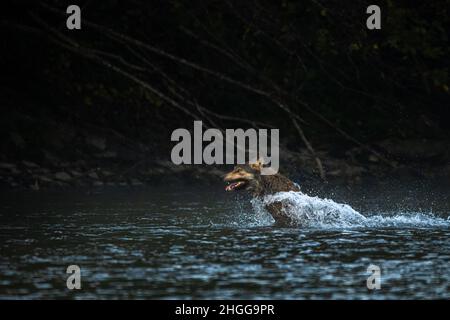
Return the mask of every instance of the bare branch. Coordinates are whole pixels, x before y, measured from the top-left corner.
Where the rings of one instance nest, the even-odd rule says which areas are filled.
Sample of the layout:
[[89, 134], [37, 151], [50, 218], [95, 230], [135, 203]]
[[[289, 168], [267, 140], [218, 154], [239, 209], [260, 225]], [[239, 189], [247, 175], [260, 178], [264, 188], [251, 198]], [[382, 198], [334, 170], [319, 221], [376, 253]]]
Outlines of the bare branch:
[[326, 177], [321, 160], [320, 159], [310, 143], [306, 137], [301, 127], [295, 119], [292, 119], [292, 121], [299, 134], [306, 146], [309, 152], [310, 152], [316, 163], [319, 174], [322, 180], [326, 181]]

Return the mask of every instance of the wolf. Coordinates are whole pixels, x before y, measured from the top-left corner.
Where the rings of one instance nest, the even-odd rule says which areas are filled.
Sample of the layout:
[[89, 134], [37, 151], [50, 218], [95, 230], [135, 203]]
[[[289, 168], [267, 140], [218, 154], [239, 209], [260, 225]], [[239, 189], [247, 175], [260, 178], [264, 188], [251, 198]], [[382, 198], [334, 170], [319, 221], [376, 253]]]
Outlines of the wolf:
[[[237, 165], [232, 171], [224, 175], [223, 179], [227, 184], [225, 188], [226, 192], [237, 191], [246, 191], [256, 198], [262, 198], [265, 196], [274, 194], [278, 192], [300, 191], [299, 186], [283, 175], [278, 173], [271, 175], [261, 175], [261, 169], [264, 163], [259, 160], [253, 163], [241, 165]], [[275, 221], [276, 225], [283, 226], [293, 226], [297, 224], [292, 217], [287, 214], [282, 202], [275, 202], [265, 206], [265, 209], [271, 214]]]

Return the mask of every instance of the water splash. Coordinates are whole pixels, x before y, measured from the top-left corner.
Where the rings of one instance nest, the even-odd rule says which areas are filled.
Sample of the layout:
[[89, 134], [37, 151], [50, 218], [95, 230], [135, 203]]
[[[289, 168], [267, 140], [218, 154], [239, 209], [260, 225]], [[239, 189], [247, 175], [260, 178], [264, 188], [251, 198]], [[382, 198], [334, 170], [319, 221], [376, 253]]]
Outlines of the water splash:
[[313, 228], [360, 228], [409, 227], [450, 227], [450, 220], [436, 217], [431, 214], [427, 214], [418, 212], [398, 212], [394, 214], [384, 213], [367, 213], [363, 215], [355, 210], [350, 205], [337, 203], [330, 199], [324, 199], [317, 197], [312, 197], [300, 192], [292, 192], [282, 192], [268, 196], [262, 199], [252, 199], [252, 205], [255, 212], [254, 221], [255, 225], [258, 220], [260, 225], [266, 225], [271, 218], [268, 212], [264, 208], [265, 206], [275, 202], [282, 202], [285, 213], [290, 216], [297, 222], [298, 226]]

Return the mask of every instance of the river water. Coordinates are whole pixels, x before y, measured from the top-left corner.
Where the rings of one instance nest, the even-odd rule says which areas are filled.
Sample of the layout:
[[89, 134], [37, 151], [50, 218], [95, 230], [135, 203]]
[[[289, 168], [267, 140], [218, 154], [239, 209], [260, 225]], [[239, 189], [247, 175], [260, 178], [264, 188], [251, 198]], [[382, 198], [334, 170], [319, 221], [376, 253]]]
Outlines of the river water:
[[[290, 193], [279, 194], [263, 201], [284, 201], [301, 224], [295, 228], [274, 227], [271, 217], [262, 208], [262, 203], [241, 195], [223, 192], [223, 185], [208, 188], [188, 187], [183, 188], [163, 187], [140, 190], [100, 190], [93, 192], [2, 192], [0, 212], [0, 299], [320, 299], [450, 299], [450, 208], [449, 193], [438, 186], [390, 188], [385, 186], [346, 188], [318, 192], [319, 197]], [[81, 271], [81, 290], [69, 290], [66, 285], [68, 265], [78, 265]], [[367, 289], [367, 279], [374, 273], [366, 271], [371, 264], [380, 268], [380, 289]]]

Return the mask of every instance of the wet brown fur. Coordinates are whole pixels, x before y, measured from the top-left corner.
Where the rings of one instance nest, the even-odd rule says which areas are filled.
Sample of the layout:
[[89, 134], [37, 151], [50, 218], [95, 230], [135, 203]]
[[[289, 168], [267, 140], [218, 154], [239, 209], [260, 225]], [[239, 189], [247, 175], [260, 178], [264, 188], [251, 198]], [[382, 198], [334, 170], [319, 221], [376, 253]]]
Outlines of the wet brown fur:
[[[234, 168], [235, 169], [224, 176], [224, 181], [232, 183], [240, 181], [244, 183], [238, 188], [229, 190], [245, 190], [251, 193], [256, 198], [274, 194], [278, 192], [296, 191], [300, 191], [299, 187], [286, 177], [278, 173], [273, 175], [261, 175], [261, 163], [255, 163], [257, 164], [243, 165], [239, 165]], [[282, 202], [276, 202], [265, 206], [265, 207], [275, 220], [278, 225], [287, 225], [287, 226], [295, 224], [291, 217], [284, 212]]]

